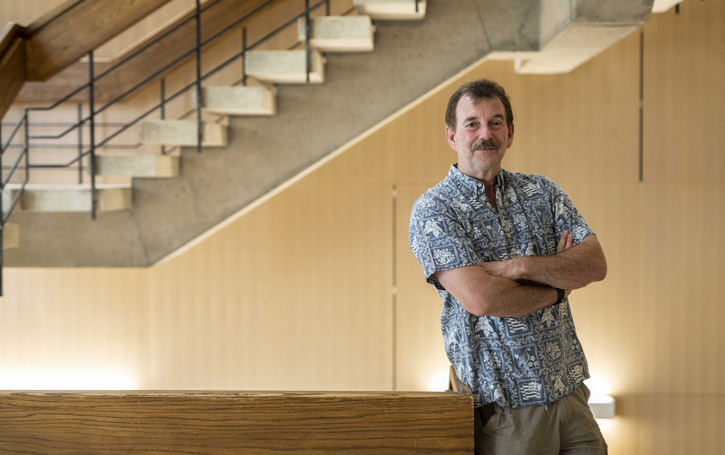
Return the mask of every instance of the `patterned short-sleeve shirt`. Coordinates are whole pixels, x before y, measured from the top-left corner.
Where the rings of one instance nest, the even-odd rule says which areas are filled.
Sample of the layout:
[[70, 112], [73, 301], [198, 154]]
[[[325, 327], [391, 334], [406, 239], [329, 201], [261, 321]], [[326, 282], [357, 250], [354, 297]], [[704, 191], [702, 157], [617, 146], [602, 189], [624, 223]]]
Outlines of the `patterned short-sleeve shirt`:
[[460, 172], [454, 165], [446, 178], [419, 198], [412, 208], [409, 234], [410, 246], [423, 268], [427, 281], [435, 286], [443, 301], [441, 323], [446, 353], [461, 381], [471, 387], [477, 407], [494, 401], [501, 406], [514, 408], [551, 403], [569, 394], [589, 376], [586, 359], [576, 333], [568, 301], [519, 318], [507, 317], [477, 316], [467, 312], [436, 280], [434, 273], [438, 271], [525, 256], [553, 255], [564, 229], [573, 233], [575, 245], [593, 233], [560, 187], [546, 177], [501, 171], [496, 176], [496, 208], [489, 203], [482, 182]]

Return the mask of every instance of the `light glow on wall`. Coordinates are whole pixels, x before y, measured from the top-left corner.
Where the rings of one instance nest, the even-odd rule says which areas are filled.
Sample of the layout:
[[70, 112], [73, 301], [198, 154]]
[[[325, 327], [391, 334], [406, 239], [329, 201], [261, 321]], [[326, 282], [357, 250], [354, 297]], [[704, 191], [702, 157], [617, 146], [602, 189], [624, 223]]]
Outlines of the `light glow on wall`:
[[612, 389], [611, 382], [604, 376], [595, 371], [591, 371], [591, 378], [586, 380], [585, 383], [589, 389], [592, 397], [597, 396], [612, 395]]
[[137, 389], [136, 377], [127, 371], [116, 368], [94, 368], [52, 369], [37, 367], [39, 368], [4, 368], [0, 369], [0, 390], [132, 390]]
[[615, 399], [610, 395], [611, 391], [611, 383], [604, 377], [593, 374], [591, 378], [585, 381], [585, 382], [591, 393], [588, 403], [591, 409], [593, 414], [600, 426], [604, 425], [605, 420], [613, 419], [615, 415]]
[[431, 373], [428, 378], [427, 387], [426, 386], [427, 391], [432, 391], [439, 392], [448, 390], [449, 380], [449, 369], [441, 369]]

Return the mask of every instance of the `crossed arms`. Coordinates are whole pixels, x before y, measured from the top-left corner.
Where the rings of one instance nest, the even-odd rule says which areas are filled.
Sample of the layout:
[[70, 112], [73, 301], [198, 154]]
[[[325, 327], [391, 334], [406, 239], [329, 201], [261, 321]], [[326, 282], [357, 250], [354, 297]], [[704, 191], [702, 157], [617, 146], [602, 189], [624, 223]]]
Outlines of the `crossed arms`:
[[[601, 247], [595, 235], [590, 235], [577, 245], [573, 245], [573, 238], [571, 233], [565, 230], [558, 245], [556, 254], [548, 256], [529, 256], [468, 266], [442, 271], [437, 271], [434, 275], [441, 285], [469, 312], [477, 316], [485, 315], [503, 317], [519, 317], [542, 309], [555, 303], [558, 298], [555, 288], [566, 289], [566, 296], [574, 289], [581, 288], [592, 282], [603, 280], [607, 272], [606, 261]], [[536, 282], [542, 286], [520, 284], [516, 281], [521, 279]]]

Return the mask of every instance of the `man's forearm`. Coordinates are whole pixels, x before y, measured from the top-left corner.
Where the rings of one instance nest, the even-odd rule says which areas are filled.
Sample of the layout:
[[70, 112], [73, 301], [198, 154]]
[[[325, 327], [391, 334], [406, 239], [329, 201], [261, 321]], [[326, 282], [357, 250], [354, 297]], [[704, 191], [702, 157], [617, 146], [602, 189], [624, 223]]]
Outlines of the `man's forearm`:
[[558, 294], [556, 290], [547, 286], [541, 286], [523, 285], [506, 278], [491, 276], [480, 266], [468, 266], [450, 270], [436, 272], [436, 276], [443, 287], [447, 289], [468, 312], [479, 316], [484, 315], [502, 317], [518, 317], [535, 312], [556, 303]]
[[531, 256], [514, 258], [506, 261], [501, 261], [481, 264], [489, 274], [514, 280], [527, 280], [557, 288], [572, 290], [583, 287], [592, 282], [604, 279], [607, 269], [604, 255], [596, 237], [592, 235], [586, 238], [581, 244], [573, 246], [550, 256]]
[[496, 297], [492, 299], [486, 311], [486, 315], [501, 317], [520, 317], [535, 312], [552, 305], [557, 302], [558, 294], [554, 288], [547, 286], [524, 285], [505, 279], [503, 279], [509, 281], [500, 287]]
[[601, 248], [595, 237], [590, 236], [580, 244], [551, 256], [527, 257], [517, 258], [521, 263], [521, 278], [558, 288], [567, 289], [577, 289], [585, 286], [592, 282], [604, 280], [606, 273], [606, 261]]

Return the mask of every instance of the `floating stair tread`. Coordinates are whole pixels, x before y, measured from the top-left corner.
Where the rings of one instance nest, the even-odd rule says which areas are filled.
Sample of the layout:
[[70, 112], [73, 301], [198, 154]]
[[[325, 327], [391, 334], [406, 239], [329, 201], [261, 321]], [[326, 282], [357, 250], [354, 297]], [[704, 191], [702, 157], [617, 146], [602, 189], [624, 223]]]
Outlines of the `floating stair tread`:
[[[253, 86], [205, 86], [202, 90], [202, 102], [204, 111], [227, 115], [275, 115], [276, 111], [276, 88], [272, 86]], [[196, 108], [196, 98], [192, 97], [192, 105]]]
[[426, 6], [426, 0], [418, 0], [417, 9], [415, 0], [354, 0], [353, 3], [359, 14], [363, 15], [367, 15], [377, 20], [419, 20], [425, 18]]
[[[53, 212], [91, 212], [91, 184], [78, 185], [38, 184], [28, 184], [25, 188], [14, 210]], [[97, 211], [114, 211], [127, 209], [131, 207], [131, 198], [132, 190], [131, 185], [121, 184], [98, 184], [96, 187]], [[8, 184], [3, 193], [3, 204], [9, 204], [23, 186], [18, 184]]]
[[[141, 131], [140, 135], [142, 143], [147, 144], [190, 146], [197, 146], [197, 124], [196, 120], [148, 120], [141, 123]], [[206, 147], [223, 146], [227, 145], [227, 127], [221, 124], [212, 122], [202, 122], [202, 146]]]
[[96, 162], [96, 175], [111, 176], [152, 177], [174, 177], [179, 175], [179, 157], [167, 155], [138, 154], [125, 152], [127, 153], [109, 153], [97, 154], [95, 158]]
[[[326, 52], [359, 52], [372, 51], [374, 47], [374, 28], [370, 16], [327, 16], [311, 18], [310, 43], [311, 47]], [[298, 38], [301, 43], [306, 41], [306, 21], [303, 17], [298, 19]]]
[[[245, 55], [246, 74], [261, 80], [285, 84], [297, 84], [306, 82], [306, 50], [270, 50], [248, 51]], [[324, 58], [318, 50], [311, 49], [310, 54], [311, 65], [310, 78], [310, 83], [324, 83]]]
[[514, 68], [517, 74], [564, 74], [570, 72], [600, 52], [602, 48], [607, 48], [640, 28], [639, 25], [571, 23], [562, 30], [539, 51], [518, 56], [514, 54], [515, 60]]

